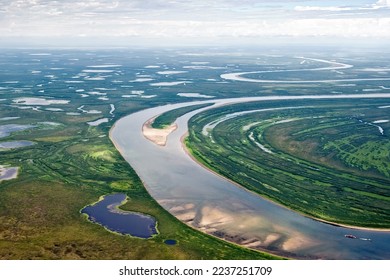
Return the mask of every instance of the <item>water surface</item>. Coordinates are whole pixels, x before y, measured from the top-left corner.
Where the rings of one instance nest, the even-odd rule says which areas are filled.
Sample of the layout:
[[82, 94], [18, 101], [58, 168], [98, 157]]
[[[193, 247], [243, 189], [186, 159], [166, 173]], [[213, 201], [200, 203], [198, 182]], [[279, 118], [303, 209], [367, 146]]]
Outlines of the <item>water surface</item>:
[[7, 124], [5, 125], [0, 125], [0, 138], [3, 138], [9, 136], [11, 133], [25, 130], [31, 128], [36, 127], [32, 125], [25, 125], [11, 124]]
[[18, 173], [19, 167], [7, 167], [0, 165], [0, 182], [4, 180], [10, 180], [16, 178]]
[[30, 146], [35, 144], [35, 142], [23, 140], [19, 140], [21, 141], [16, 141], [0, 142], [0, 149], [11, 149], [25, 147]]
[[108, 195], [103, 197], [103, 199], [92, 205], [87, 206], [80, 211], [88, 216], [88, 219], [93, 222], [101, 225], [108, 229], [108, 230], [122, 234], [127, 234], [135, 237], [144, 238], [149, 238], [156, 234], [157, 234], [156, 221], [153, 217], [139, 213], [120, 210], [118, 207], [126, 202], [126, 195], [121, 193]]

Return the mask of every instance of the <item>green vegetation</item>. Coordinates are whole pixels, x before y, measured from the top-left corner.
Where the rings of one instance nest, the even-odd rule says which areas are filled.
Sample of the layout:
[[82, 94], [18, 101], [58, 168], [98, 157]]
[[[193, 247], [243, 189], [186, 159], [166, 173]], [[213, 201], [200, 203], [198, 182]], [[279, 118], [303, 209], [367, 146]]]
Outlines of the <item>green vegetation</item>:
[[[254, 103], [232, 105], [206, 111], [195, 116], [190, 121], [190, 134], [186, 143], [192, 153], [201, 163], [247, 188], [261, 195], [307, 215], [331, 222], [365, 227], [382, 228], [390, 228], [390, 207], [388, 203], [390, 196], [390, 160], [388, 152], [390, 140], [386, 133], [390, 128], [387, 122], [383, 124], [384, 135], [374, 126], [370, 125], [371, 121], [386, 118], [388, 111], [377, 109], [377, 101], [350, 101], [309, 101]], [[220, 123], [206, 135], [202, 133], [204, 126], [230, 113], [262, 108], [280, 108], [275, 110], [248, 114], [229, 119]], [[301, 106], [296, 109], [287, 109], [291, 106]]]
[[[365, 142], [365, 139], [357, 139], [357, 137], [350, 136], [330, 143], [324, 146], [324, 150], [337, 153], [338, 156], [347, 166], [354, 167], [367, 171], [371, 170], [376, 171], [390, 178], [390, 142], [381, 140], [383, 139]], [[357, 141], [361, 142], [357, 146], [352, 144]]]
[[212, 105], [210, 104], [212, 103], [208, 103], [206, 104], [196, 105], [184, 107], [165, 112], [157, 117], [156, 118], [152, 124], [152, 127], [157, 129], [161, 129], [172, 124], [175, 120], [181, 116], [185, 115], [185, 114], [198, 109]]

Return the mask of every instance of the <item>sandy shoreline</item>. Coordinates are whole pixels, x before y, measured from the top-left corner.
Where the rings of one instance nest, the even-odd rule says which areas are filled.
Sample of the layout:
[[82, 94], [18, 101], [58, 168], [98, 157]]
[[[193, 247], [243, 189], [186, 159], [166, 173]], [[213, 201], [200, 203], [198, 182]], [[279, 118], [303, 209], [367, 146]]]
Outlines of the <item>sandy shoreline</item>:
[[[390, 229], [382, 228], [369, 228], [344, 224], [329, 221], [308, 215], [304, 213], [294, 210], [276, 202], [266, 197], [260, 197], [272, 203], [289, 210], [297, 213], [308, 218], [327, 224], [344, 228], [363, 230], [371, 231], [390, 232]], [[190, 152], [185, 144], [185, 140], [189, 134], [188, 131], [181, 137], [181, 144], [183, 149], [188, 156], [195, 162], [199, 165], [215, 175], [218, 176], [243, 189], [258, 196], [260, 196], [259, 194], [250, 190], [249, 190], [236, 182], [230, 179], [225, 177], [213, 170], [204, 165], [195, 158]]]
[[170, 136], [168, 135], [177, 129], [177, 125], [176, 124], [172, 124], [166, 128], [160, 129], [153, 128], [152, 125], [154, 121], [156, 118], [156, 116], [144, 122], [142, 129], [142, 132], [145, 138], [160, 146], [165, 146], [167, 141], [167, 137]]

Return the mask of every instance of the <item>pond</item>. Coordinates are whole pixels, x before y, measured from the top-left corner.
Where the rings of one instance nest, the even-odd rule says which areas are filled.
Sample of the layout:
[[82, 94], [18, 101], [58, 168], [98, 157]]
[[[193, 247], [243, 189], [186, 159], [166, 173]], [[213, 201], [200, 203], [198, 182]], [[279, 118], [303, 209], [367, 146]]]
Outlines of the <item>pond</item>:
[[156, 221], [153, 217], [139, 213], [120, 210], [118, 207], [127, 202], [127, 196], [122, 193], [117, 193], [104, 196], [101, 200], [94, 204], [87, 206], [81, 210], [81, 213], [86, 214], [89, 220], [93, 222], [101, 225], [107, 229], [114, 232], [135, 237], [144, 238], [149, 238], [157, 234]]
[[34, 128], [36, 126], [30, 125], [25, 125], [11, 124], [7, 124], [5, 125], [0, 125], [0, 138], [3, 138], [9, 136], [11, 133], [26, 130], [30, 128]]
[[0, 149], [11, 149], [25, 147], [30, 146], [35, 144], [35, 143], [31, 141], [21, 140], [19, 141], [14, 141], [4, 142], [0, 142]]
[[177, 244], [177, 241], [173, 239], [167, 239], [169, 240], [165, 240], [164, 243], [168, 245], [171, 245], [172, 246]]
[[13, 179], [17, 177], [19, 168], [17, 167], [7, 167], [0, 165], [0, 182], [4, 180], [9, 180]]

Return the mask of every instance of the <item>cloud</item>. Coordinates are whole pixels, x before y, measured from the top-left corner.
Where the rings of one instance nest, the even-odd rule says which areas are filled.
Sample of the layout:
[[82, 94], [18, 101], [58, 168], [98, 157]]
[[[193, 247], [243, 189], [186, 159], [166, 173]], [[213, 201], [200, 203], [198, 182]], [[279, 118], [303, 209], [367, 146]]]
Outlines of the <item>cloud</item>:
[[343, 37], [348, 38], [352, 37], [361, 38], [390, 38], [390, 18], [337, 19], [287, 19], [283, 21], [274, 20], [227, 21], [194, 21], [190, 20], [186, 21], [164, 20], [135, 20], [107, 22], [90, 22], [86, 19], [81, 25], [78, 23], [63, 23], [62, 29], [59, 31], [57, 26], [49, 25], [42, 27], [38, 25], [23, 26], [19, 29], [14, 29], [12, 34], [22, 36], [27, 28], [29, 28], [30, 36], [37, 36], [44, 37], [57, 36], [72, 37], [82, 35], [88, 37], [133, 37], [156, 38], [168, 38], [180, 40], [180, 38], [233, 38], [252, 38], [270, 36], [317, 37], [315, 36]]
[[330, 11], [334, 12], [345, 11], [350, 11], [354, 9], [350, 7], [342, 7], [332, 6], [326, 7], [308, 6], [297, 6], [293, 9], [296, 11]]
[[385, 8], [385, 9], [390, 8], [390, 0], [380, 0], [376, 2], [376, 3], [368, 5], [360, 6], [295, 6], [294, 9], [296, 11], [306, 12], [315, 11], [336, 12], [350, 11], [369, 10], [376, 10], [380, 9]]
[[374, 4], [373, 5], [374, 9], [375, 7], [380, 8], [390, 8], [390, 0], [380, 0]]
[[10, 1], [0, 0], [0, 37], [37, 37], [56, 38], [60, 37], [69, 38], [80, 37], [89, 38], [96, 37], [139, 38], [202, 38], [258, 38], [266, 36], [325, 36], [371, 38], [390, 38], [390, 17], [386, 11], [390, 6], [390, 0], [380, 0], [374, 4], [363, 6], [317, 6], [309, 4], [320, 2], [311, 0], [295, 2], [300, 4], [307, 2], [307, 6], [295, 6], [290, 3], [296, 1], [276, 0], [244, 0], [240, 1], [232, 0], [199, 0], [195, 1], [185, 0], [115, 0], [61, 0], [56, 1], [42, 0], [16, 0]]

